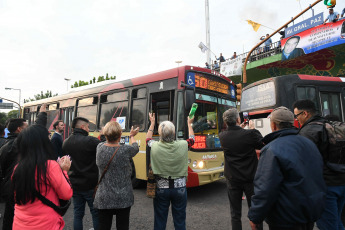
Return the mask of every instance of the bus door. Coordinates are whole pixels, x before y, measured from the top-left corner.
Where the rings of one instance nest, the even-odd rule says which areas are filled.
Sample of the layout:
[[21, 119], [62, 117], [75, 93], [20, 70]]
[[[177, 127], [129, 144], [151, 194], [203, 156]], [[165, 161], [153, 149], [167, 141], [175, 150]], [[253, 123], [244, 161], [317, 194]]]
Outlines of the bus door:
[[341, 97], [341, 92], [322, 91], [322, 89], [320, 89], [320, 94], [321, 110], [321, 114], [324, 116], [330, 115], [334, 115], [338, 117], [340, 120], [344, 121], [344, 109], [342, 108]]
[[158, 134], [158, 127], [160, 123], [167, 120], [169, 121], [173, 121], [174, 97], [174, 91], [163, 91], [165, 92], [151, 93], [150, 96], [150, 104], [149, 111], [155, 113], [156, 123], [155, 127], [154, 134]]
[[72, 121], [74, 117], [74, 107], [68, 107], [66, 108], [61, 108], [60, 112], [61, 114], [61, 119], [64, 123], [65, 124], [64, 135], [64, 139], [68, 138], [71, 133], [72, 133], [72, 129], [71, 127]]
[[[174, 95], [174, 91], [165, 91], [163, 92], [151, 93], [150, 95], [149, 110], [151, 113], [155, 113], [155, 122], [156, 122], [153, 134], [153, 138], [157, 140], [158, 140], [158, 127], [160, 123], [167, 120], [172, 121], [173, 121]], [[150, 160], [150, 153], [148, 148], [146, 148], [146, 170], [148, 170], [148, 168]]]

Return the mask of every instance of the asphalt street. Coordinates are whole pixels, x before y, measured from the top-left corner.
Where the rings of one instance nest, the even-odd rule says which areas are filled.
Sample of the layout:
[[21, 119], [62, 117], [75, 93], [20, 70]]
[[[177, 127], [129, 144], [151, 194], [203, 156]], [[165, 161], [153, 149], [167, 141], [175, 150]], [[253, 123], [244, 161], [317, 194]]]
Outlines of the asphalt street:
[[[187, 230], [218, 230], [231, 229], [230, 214], [230, 208], [226, 190], [226, 183], [224, 179], [223, 180], [199, 187], [188, 189], [187, 222]], [[134, 190], [135, 202], [131, 209], [130, 224], [130, 229], [136, 230], [137, 229], [144, 230], [149, 229], [153, 229], [153, 203], [152, 199], [146, 197], [146, 191], [144, 187]], [[251, 230], [247, 216], [248, 210], [247, 205], [247, 201], [243, 199], [242, 206], [242, 216], [243, 230]], [[73, 204], [70, 208], [64, 217], [65, 223], [65, 230], [73, 230]], [[84, 230], [92, 229], [92, 221], [88, 206], [86, 209], [84, 220]], [[174, 228], [171, 213], [170, 211], [167, 223], [167, 230], [173, 230]], [[4, 204], [0, 204], [0, 213], [3, 214]], [[115, 224], [115, 219], [114, 217], [112, 229], [116, 229]], [[264, 230], [268, 230], [268, 226], [264, 223]]]

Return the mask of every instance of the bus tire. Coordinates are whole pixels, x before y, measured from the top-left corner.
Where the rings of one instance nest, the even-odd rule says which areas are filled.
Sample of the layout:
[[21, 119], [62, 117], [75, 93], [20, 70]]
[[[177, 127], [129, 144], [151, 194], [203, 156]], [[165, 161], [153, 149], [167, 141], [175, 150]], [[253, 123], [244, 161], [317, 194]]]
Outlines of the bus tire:
[[139, 188], [143, 183], [143, 181], [139, 179], [136, 178], [136, 174], [135, 167], [133, 160], [131, 159], [130, 163], [131, 163], [132, 172], [131, 177], [132, 186], [135, 190], [135, 188]]

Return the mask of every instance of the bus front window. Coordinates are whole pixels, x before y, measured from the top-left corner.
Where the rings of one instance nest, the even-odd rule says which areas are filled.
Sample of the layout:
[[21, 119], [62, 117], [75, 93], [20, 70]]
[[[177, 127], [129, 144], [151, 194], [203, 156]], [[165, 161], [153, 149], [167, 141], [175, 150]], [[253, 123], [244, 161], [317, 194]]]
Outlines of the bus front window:
[[223, 122], [221, 118], [224, 111], [236, 105], [235, 103], [228, 100], [220, 99], [214, 96], [205, 95], [196, 93], [196, 96], [198, 107], [196, 111], [193, 125], [193, 129], [195, 133], [195, 143], [193, 147], [195, 149], [202, 149], [209, 148], [207, 149], [221, 148], [218, 136], [220, 130], [224, 129]]

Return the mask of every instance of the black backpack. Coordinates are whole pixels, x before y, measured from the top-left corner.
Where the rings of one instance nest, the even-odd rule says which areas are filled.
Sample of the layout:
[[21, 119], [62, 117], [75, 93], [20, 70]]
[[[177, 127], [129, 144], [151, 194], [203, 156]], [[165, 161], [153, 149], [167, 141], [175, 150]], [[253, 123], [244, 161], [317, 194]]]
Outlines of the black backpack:
[[328, 138], [329, 143], [327, 151], [329, 153], [325, 156], [325, 163], [329, 169], [330, 169], [337, 172], [344, 173], [345, 173], [345, 123], [338, 121], [326, 121], [325, 123], [319, 122], [313, 122], [311, 123], [316, 123], [324, 126], [327, 132]]

